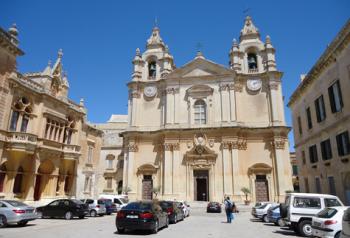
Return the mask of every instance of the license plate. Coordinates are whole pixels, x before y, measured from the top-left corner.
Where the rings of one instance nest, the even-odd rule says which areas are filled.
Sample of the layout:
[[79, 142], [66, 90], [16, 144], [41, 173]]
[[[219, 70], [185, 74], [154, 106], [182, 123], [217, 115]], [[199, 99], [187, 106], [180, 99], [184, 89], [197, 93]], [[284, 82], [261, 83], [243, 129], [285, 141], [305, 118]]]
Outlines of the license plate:
[[318, 222], [314, 222], [314, 226], [320, 227], [321, 225], [322, 224]]
[[34, 210], [26, 210], [26, 213], [33, 213]]
[[138, 215], [128, 215], [125, 217], [133, 219], [138, 218]]

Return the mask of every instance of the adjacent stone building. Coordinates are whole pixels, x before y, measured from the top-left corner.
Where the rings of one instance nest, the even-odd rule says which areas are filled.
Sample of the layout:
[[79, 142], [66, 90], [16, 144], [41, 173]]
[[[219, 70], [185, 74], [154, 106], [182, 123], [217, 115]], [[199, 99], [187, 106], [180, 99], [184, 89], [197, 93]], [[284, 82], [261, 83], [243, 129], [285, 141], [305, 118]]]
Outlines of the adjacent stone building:
[[123, 191], [123, 173], [124, 163], [123, 144], [123, 140], [119, 133], [123, 132], [127, 128], [128, 122], [127, 115], [112, 115], [108, 122], [104, 124], [98, 124], [95, 126], [104, 132], [102, 145], [100, 159], [101, 157], [98, 172], [100, 178], [98, 186], [99, 194], [121, 194]]
[[300, 188], [301, 192], [306, 192], [327, 193], [337, 195], [345, 204], [350, 205], [350, 143], [349, 139], [350, 121], [350, 21], [348, 21], [327, 48], [306, 76], [302, 77], [302, 81], [292, 95], [288, 104], [292, 111], [296, 156], [298, 159]]
[[[0, 173], [0, 198], [17, 199], [28, 201], [45, 201], [61, 197], [72, 197], [81, 196], [85, 193], [79, 190], [87, 192], [89, 187], [94, 183], [91, 170], [95, 169], [99, 160], [102, 132], [86, 122], [86, 110], [82, 100], [79, 105], [68, 98], [69, 85], [67, 77], [62, 66], [62, 51], [58, 51], [58, 57], [52, 66], [50, 62], [42, 72], [20, 74], [16, 68], [16, 57], [24, 54], [18, 46], [18, 32], [15, 26], [6, 31], [0, 28]], [[79, 180], [87, 181], [87, 188], [82, 188], [78, 184]]]
[[238, 42], [234, 41], [229, 52], [230, 63], [228, 67], [207, 60], [200, 51], [193, 60], [179, 68], [175, 67], [173, 56], [161, 38], [159, 27], [154, 28], [143, 53], [137, 48], [133, 64], [134, 68], [131, 80], [128, 84], [129, 93], [128, 108], [128, 127], [122, 134], [124, 141], [124, 163], [123, 186], [131, 199], [149, 199], [153, 196], [152, 191], [159, 190], [158, 198], [168, 199], [203, 200], [221, 201], [225, 195], [229, 195], [236, 201], [240, 201], [244, 198], [241, 188], [246, 187], [251, 189], [251, 201], [282, 201], [286, 191], [293, 190], [289, 152], [288, 134], [290, 130], [285, 121], [281, 79], [283, 74], [277, 69], [274, 48], [268, 35], [263, 43], [258, 30], [249, 15], [245, 20]]

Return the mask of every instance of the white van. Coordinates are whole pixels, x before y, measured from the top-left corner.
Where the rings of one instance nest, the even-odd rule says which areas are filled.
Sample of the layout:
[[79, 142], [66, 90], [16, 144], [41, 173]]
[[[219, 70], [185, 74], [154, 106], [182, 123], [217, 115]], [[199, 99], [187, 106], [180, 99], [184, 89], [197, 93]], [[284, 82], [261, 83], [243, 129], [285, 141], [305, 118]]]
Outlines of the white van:
[[105, 194], [100, 194], [99, 197], [100, 199], [104, 198], [105, 199], [111, 199], [114, 204], [116, 205], [117, 209], [118, 212], [120, 209], [128, 204], [128, 199], [127, 195], [121, 195]]
[[312, 221], [312, 217], [322, 210], [326, 207], [343, 206], [343, 204], [337, 196], [326, 194], [300, 193], [288, 193], [286, 196], [285, 203], [280, 205], [280, 212], [281, 216], [294, 231], [300, 235], [309, 237], [312, 236], [312, 229], [311, 225]]

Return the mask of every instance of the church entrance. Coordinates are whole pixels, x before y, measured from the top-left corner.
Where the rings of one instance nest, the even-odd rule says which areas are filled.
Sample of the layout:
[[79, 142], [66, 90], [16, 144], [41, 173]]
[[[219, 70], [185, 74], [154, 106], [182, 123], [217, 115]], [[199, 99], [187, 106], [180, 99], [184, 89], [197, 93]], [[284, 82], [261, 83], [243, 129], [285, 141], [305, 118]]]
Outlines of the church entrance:
[[256, 175], [255, 187], [256, 195], [256, 202], [267, 201], [269, 201], [268, 186], [268, 182], [266, 178], [266, 175]]
[[199, 201], [209, 201], [209, 174], [208, 170], [194, 170], [194, 200]]
[[153, 191], [153, 182], [152, 175], [145, 175], [143, 176], [142, 185], [142, 199], [146, 200], [150, 200], [152, 199]]

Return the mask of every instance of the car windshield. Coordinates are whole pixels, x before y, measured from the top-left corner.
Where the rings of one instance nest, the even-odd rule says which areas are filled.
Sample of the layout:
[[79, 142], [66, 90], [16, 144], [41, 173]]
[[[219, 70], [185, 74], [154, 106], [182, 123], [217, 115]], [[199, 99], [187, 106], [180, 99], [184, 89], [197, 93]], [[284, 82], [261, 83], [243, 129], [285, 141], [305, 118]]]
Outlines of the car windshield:
[[334, 216], [337, 212], [337, 210], [333, 208], [326, 208], [324, 209], [317, 214], [317, 217], [322, 218], [330, 218]]
[[264, 204], [262, 205], [256, 208], [260, 209], [263, 209], [267, 207], [268, 205], [269, 204]]
[[7, 200], [4, 201], [15, 207], [28, 206], [27, 204], [17, 201]]
[[72, 200], [72, 201], [77, 204], [84, 204], [82, 201], [75, 199]]
[[326, 198], [324, 199], [325, 205], [325, 207], [331, 207], [338, 206], [342, 206], [338, 200], [334, 198]]
[[119, 198], [120, 201], [122, 201], [122, 203], [128, 203], [128, 201], [127, 200], [123, 198]]
[[287, 206], [291, 205], [290, 204], [291, 197], [290, 196], [286, 196], [285, 201], [285, 205]]
[[150, 203], [134, 202], [133, 202], [129, 204], [123, 209], [134, 210], [151, 210], [152, 206], [152, 204]]

